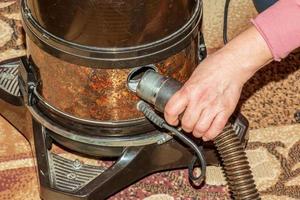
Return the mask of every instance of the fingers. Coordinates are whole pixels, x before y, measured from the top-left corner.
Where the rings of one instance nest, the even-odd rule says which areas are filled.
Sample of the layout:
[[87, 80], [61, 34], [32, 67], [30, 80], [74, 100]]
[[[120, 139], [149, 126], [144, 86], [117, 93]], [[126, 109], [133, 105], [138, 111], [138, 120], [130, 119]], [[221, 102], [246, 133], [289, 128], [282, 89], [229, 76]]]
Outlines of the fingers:
[[226, 105], [222, 103], [217, 103], [216, 99], [212, 104], [211, 102], [209, 106], [205, 107], [205, 100], [200, 103], [195, 101], [189, 101], [188, 95], [185, 94], [184, 91], [180, 90], [170, 100], [167, 104], [165, 110], [165, 118], [168, 123], [174, 126], [178, 125], [179, 121], [178, 116], [184, 112], [181, 125], [185, 132], [193, 132], [193, 135], [198, 138], [202, 137], [203, 140], [206, 141], [214, 139], [217, 135], [221, 133], [225, 126], [231, 114], [231, 105]]
[[214, 139], [217, 135], [221, 133], [225, 126], [231, 114], [230, 112], [222, 112], [218, 114], [217, 114], [208, 130], [205, 133], [202, 138], [204, 142], [205, 141], [206, 141]]
[[190, 101], [186, 109], [182, 118], [181, 124], [184, 131], [187, 132], [191, 132], [193, 131], [196, 124], [202, 112], [203, 108], [203, 103], [199, 103], [198, 101]]
[[208, 107], [204, 109], [204, 110], [199, 118], [199, 119], [193, 131], [193, 135], [196, 137], [200, 138], [201, 137], [207, 132], [211, 125], [213, 121], [217, 114], [216, 109], [213, 108], [215, 107]]
[[181, 113], [183, 113], [186, 108], [189, 101], [188, 96], [183, 94], [183, 89], [180, 90], [172, 96], [172, 97], [168, 102], [165, 108], [164, 115], [164, 116], [166, 120], [169, 124], [174, 126], [178, 125], [179, 121], [178, 118]]

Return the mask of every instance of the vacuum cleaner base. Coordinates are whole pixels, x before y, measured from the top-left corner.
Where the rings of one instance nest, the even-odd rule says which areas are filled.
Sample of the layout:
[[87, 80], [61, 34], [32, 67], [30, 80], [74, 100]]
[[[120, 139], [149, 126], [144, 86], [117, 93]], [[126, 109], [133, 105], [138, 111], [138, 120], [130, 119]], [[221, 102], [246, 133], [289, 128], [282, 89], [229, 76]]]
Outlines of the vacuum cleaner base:
[[[144, 177], [156, 172], [174, 169], [187, 168], [194, 155], [192, 151], [176, 139], [172, 139], [162, 144], [156, 143], [148, 145], [129, 147], [124, 147], [120, 156], [109, 159], [114, 162], [109, 167], [97, 166], [83, 163], [80, 159], [72, 160], [61, 155], [53, 150], [53, 144], [58, 142], [54, 136], [55, 134], [33, 118], [23, 101], [22, 97], [19, 90], [18, 77], [18, 70], [20, 65], [21, 59], [20, 58], [0, 64], [0, 90], [1, 94], [0, 105], [0, 114], [5, 118], [25, 136], [31, 145], [36, 161], [40, 187], [40, 195], [42, 199], [49, 200], [65, 199], [68, 200], [92, 200], [105, 199]], [[219, 158], [212, 144], [208, 143], [204, 145], [204, 154], [208, 165], [219, 165]], [[241, 117], [237, 117], [234, 123], [236, 131], [240, 138], [245, 144], [247, 140], [247, 121]], [[67, 152], [73, 154], [78, 154], [64, 147]], [[83, 155], [89, 158], [90, 155]]]

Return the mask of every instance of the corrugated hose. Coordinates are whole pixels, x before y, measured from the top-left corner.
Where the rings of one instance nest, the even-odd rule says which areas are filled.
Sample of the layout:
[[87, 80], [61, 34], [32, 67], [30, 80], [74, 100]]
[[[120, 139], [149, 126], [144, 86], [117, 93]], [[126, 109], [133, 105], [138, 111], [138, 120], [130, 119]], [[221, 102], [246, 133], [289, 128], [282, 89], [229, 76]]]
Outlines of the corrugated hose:
[[[236, 133], [231, 124], [227, 124], [223, 131], [214, 139], [214, 143], [221, 158], [222, 159], [223, 169], [226, 176], [229, 188], [232, 193], [232, 197], [237, 200], [261, 200], [255, 184], [247, 157], [243, 147]], [[169, 131], [175, 136], [195, 151], [196, 155], [195, 159], [192, 160], [189, 166], [189, 178], [195, 185], [199, 185], [204, 181], [206, 172], [206, 163], [205, 159], [203, 155], [203, 151], [202, 147], [197, 146], [194, 141], [189, 138], [179, 130], [167, 124], [167, 122], [157, 114], [155, 112], [150, 105], [143, 101], [140, 101], [137, 105], [138, 110], [144, 113], [147, 118], [156, 125]], [[199, 176], [194, 176], [194, 166], [197, 160], [200, 164], [201, 172]]]

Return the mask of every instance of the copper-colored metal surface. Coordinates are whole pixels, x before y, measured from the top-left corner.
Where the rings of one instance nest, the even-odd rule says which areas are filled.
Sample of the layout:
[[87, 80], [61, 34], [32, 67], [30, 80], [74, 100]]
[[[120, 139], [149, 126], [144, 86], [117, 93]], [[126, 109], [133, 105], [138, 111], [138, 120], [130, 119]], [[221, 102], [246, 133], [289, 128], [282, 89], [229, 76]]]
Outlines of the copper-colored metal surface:
[[227, 125], [221, 134], [216, 137], [214, 143], [217, 148], [219, 154], [222, 159], [226, 176], [230, 190], [233, 194], [233, 198], [237, 200], [260, 200], [259, 194], [256, 188], [255, 182], [253, 178], [249, 163], [244, 149], [237, 135], [233, 128], [229, 125]]
[[[85, 67], [69, 63], [55, 57], [47, 53], [34, 44], [28, 37], [27, 39], [27, 53], [37, 68], [40, 77], [41, 83], [38, 89], [39, 91], [49, 104], [64, 112], [80, 118], [103, 121], [108, 121], [131, 120], [141, 118], [142, 114], [136, 110], [136, 105], [138, 98], [127, 89], [127, 77], [131, 69], [106, 69]], [[197, 49], [198, 41], [195, 39], [189, 46], [180, 52], [155, 65], [162, 74], [173, 77], [183, 82], [189, 77], [194, 69], [197, 65]]]
[[159, 72], [167, 76], [171, 76], [180, 81], [185, 82], [196, 66], [198, 61], [198, 49], [197, 32], [201, 15], [200, 1], [180, 0], [88, 0], [84, 1], [80, 0], [22, 0], [22, 12], [23, 22], [27, 36], [27, 54], [38, 72], [40, 83], [38, 91], [48, 104], [64, 113], [80, 119], [110, 122], [129, 121], [144, 118], [142, 114], [137, 111], [136, 106], [138, 98], [127, 89], [127, 78], [133, 67], [148, 64], [154, 64]]
[[183, 26], [190, 18], [195, 8], [195, 2], [188, 0], [97, 0], [27, 0], [29, 9], [37, 22], [50, 33], [67, 41], [82, 45], [101, 47], [130, 47], [145, 44], [159, 40], [173, 33]]

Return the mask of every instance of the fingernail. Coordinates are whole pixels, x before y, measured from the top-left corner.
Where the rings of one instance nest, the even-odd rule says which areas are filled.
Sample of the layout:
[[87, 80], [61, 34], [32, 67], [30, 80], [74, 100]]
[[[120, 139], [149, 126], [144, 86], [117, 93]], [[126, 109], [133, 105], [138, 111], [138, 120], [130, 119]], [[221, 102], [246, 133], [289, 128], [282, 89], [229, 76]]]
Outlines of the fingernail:
[[169, 124], [173, 126], [178, 126], [179, 122], [180, 121], [177, 120], [173, 121], [170, 123]]
[[201, 138], [203, 134], [199, 132], [196, 132], [192, 134], [197, 138]]
[[208, 142], [208, 138], [206, 137], [202, 137], [202, 140], [206, 142], [207, 140]]

